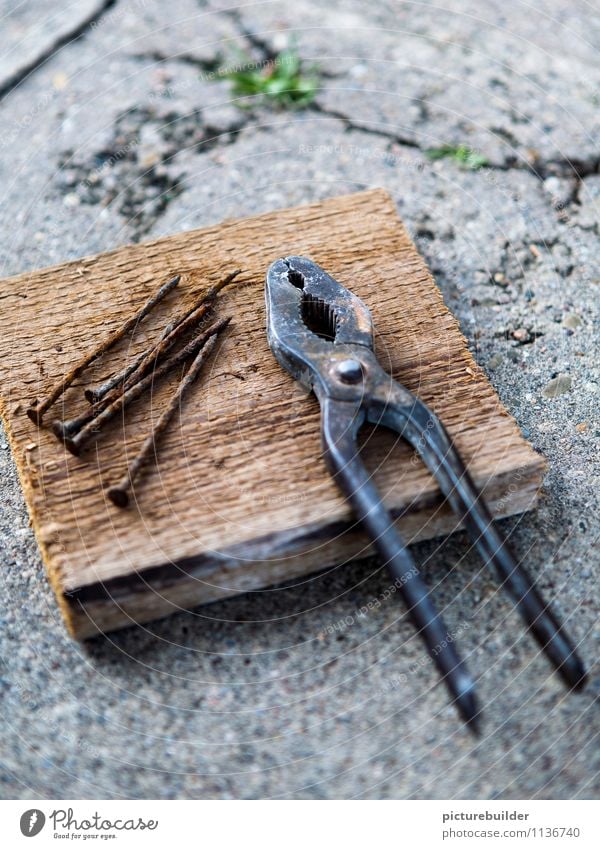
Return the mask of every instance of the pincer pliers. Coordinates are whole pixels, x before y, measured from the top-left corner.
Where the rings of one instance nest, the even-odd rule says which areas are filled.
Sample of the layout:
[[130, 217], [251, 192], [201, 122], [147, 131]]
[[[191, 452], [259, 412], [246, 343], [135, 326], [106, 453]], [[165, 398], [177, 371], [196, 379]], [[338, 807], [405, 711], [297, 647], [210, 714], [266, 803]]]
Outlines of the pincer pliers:
[[266, 286], [267, 334], [271, 350], [281, 366], [317, 396], [321, 409], [322, 446], [326, 465], [392, 575], [413, 620], [439, 670], [462, 717], [475, 729], [479, 713], [473, 680], [435, 608], [430, 593], [359, 455], [357, 432], [366, 421], [396, 431], [415, 450], [439, 484], [440, 489], [471, 536], [476, 547], [507, 592], [538, 643], [570, 688], [582, 688], [586, 679], [586, 671], [561, 623], [540, 595], [527, 571], [519, 564], [493, 520], [442, 423], [426, 405], [384, 371], [374, 355], [372, 315], [363, 302], [308, 258], [294, 255], [274, 261], [267, 271]]

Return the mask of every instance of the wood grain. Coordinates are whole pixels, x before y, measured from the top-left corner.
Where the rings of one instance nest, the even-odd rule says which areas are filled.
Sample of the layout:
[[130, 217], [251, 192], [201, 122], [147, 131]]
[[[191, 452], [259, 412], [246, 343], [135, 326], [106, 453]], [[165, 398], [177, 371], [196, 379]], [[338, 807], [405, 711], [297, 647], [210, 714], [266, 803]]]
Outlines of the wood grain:
[[[495, 515], [502, 516], [531, 508], [544, 474], [544, 461], [529, 446], [468, 351], [465, 340], [384, 190], [374, 190], [181, 234], [0, 281], [0, 403], [40, 549], [68, 627], [77, 639], [163, 616], [178, 609], [270, 584], [369, 553], [368, 545], [325, 470], [320, 454], [318, 405], [274, 361], [265, 338], [264, 275], [271, 261], [284, 254], [307, 254], [355, 292], [372, 310], [377, 336], [377, 352], [383, 366], [433, 408], [444, 421]], [[178, 294], [170, 297], [180, 311], [206, 285], [241, 265], [240, 282], [219, 295], [219, 315], [234, 314], [234, 319], [199, 381], [162, 440], [157, 469], [136, 484], [137, 506], [122, 512], [106, 499], [104, 489], [119, 480], [180, 375], [136, 403], [78, 458], [68, 455], [46, 428], [35, 428], [24, 409], [103, 336], [121, 324], [170, 274], [183, 274]], [[384, 431], [365, 431], [364, 457], [407, 539], [422, 539], [451, 531], [457, 525], [431, 477], [402, 442]], [[98, 362], [69, 389], [54, 410], [68, 418], [85, 408], [82, 387], [99, 382], [140, 352], [166, 323], [172, 305], [164, 303], [149, 317], [137, 334]]]

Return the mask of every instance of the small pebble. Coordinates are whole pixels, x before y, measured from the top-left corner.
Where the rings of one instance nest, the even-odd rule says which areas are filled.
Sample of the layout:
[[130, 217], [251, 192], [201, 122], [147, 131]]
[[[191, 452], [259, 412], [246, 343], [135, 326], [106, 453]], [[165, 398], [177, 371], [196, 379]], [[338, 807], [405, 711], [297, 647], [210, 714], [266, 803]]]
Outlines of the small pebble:
[[512, 335], [514, 339], [520, 343], [525, 343], [530, 341], [530, 332], [525, 328], [521, 327], [513, 331]]
[[550, 194], [555, 195], [560, 191], [561, 186], [561, 182], [556, 176], [552, 176], [544, 180], [543, 185], [544, 189]]
[[365, 77], [368, 73], [368, 67], [363, 64], [357, 64], [350, 69], [350, 75], [355, 78], [359, 79]]
[[65, 206], [70, 208], [78, 206], [80, 204], [80, 200], [79, 196], [75, 193], [67, 193], [63, 198], [63, 203]]
[[581, 318], [575, 314], [569, 314], [563, 319], [562, 324], [566, 327], [570, 329], [575, 329], [580, 326], [581, 326], [582, 322]]
[[587, 430], [588, 426], [587, 422], [582, 422], [576, 425], [576, 429], [579, 433], [583, 433]]
[[547, 398], [555, 398], [569, 391], [572, 386], [572, 380], [570, 376], [565, 374], [559, 374], [547, 383], [542, 392], [543, 396]]
[[62, 90], [66, 88], [69, 80], [67, 74], [63, 72], [57, 72], [52, 78], [52, 83], [54, 88], [58, 91]]
[[488, 368], [493, 370], [499, 367], [503, 361], [502, 355], [498, 353], [494, 353], [490, 358], [488, 362]]
[[147, 170], [158, 164], [160, 161], [160, 155], [155, 151], [150, 151], [141, 158], [140, 165], [144, 170]]

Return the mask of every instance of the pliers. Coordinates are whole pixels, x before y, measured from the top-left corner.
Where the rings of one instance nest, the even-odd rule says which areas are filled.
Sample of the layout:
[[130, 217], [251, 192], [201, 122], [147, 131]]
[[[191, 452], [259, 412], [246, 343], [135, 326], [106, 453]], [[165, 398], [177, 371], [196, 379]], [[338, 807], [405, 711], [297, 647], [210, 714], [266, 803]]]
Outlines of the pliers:
[[422, 637], [463, 719], [476, 731], [479, 713], [474, 682], [435, 608], [430, 593], [362, 461], [357, 444], [357, 432], [366, 421], [396, 431], [415, 450], [436, 479], [441, 490], [471, 536], [476, 547], [512, 599], [528, 628], [569, 687], [579, 689], [585, 685], [586, 671], [568, 635], [502, 537], [442, 423], [426, 405], [384, 371], [374, 355], [372, 315], [363, 302], [308, 258], [292, 256], [274, 261], [267, 271], [266, 286], [267, 335], [271, 351], [284, 370], [316, 395], [321, 408], [321, 438], [326, 465], [392, 575], [414, 623]]

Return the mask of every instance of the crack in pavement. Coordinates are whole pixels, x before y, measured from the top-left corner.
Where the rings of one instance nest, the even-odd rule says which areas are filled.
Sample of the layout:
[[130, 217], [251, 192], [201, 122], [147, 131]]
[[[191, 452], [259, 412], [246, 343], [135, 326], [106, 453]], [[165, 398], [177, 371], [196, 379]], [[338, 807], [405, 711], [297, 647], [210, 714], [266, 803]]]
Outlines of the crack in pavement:
[[0, 101], [6, 97], [32, 74], [38, 70], [63, 47], [77, 40], [86, 34], [87, 30], [103, 15], [119, 1], [117, 0], [102, 0], [95, 9], [82, 20], [76, 23], [72, 28], [56, 38], [27, 63], [12, 73], [0, 86]]
[[[281, 51], [276, 50], [270, 46], [267, 40], [262, 38], [256, 33], [245, 26], [239, 9], [227, 9], [222, 12], [229, 18], [237, 29], [240, 36], [248, 41], [249, 45], [262, 54], [261, 58], [265, 63], [272, 62], [276, 62], [279, 58]], [[319, 72], [320, 77], [326, 79], [339, 79], [344, 75], [320, 69]]]
[[274, 61], [278, 58], [279, 52], [275, 50], [269, 45], [267, 40], [262, 38], [257, 34], [245, 26], [240, 11], [236, 8], [224, 10], [224, 14], [228, 17], [237, 28], [240, 35], [248, 41], [250, 45], [260, 52], [265, 60], [270, 61]]
[[[557, 159], [539, 160], [534, 164], [520, 162], [516, 159], [501, 163], [490, 161], [479, 170], [493, 170], [507, 172], [516, 170], [529, 172], [542, 181], [550, 176], [575, 179], [579, 183], [587, 177], [600, 173], [600, 154], [595, 156], [583, 159], [566, 157]], [[313, 102], [306, 108], [321, 114], [342, 121], [348, 130], [355, 130], [392, 141], [398, 145], [418, 150], [426, 155], [427, 148], [423, 148], [416, 140], [399, 134], [395, 131], [371, 126], [367, 123], [359, 122], [351, 118], [341, 111], [325, 107], [317, 102]], [[578, 192], [576, 189], [573, 193], [573, 202], [577, 202]], [[489, 131], [497, 133], [497, 129]]]
[[223, 58], [220, 53], [213, 59], [203, 59], [188, 53], [180, 53], [172, 55], [165, 54], [158, 50], [135, 54], [131, 54], [130, 58], [141, 61], [146, 60], [150, 61], [156, 64], [160, 64], [168, 62], [178, 62], [195, 67], [207, 73], [217, 73], [221, 67]]
[[408, 147], [414, 149], [425, 152], [417, 141], [408, 137], [404, 137], [393, 131], [365, 125], [352, 119], [343, 112], [325, 107], [317, 102], [311, 102], [307, 108], [322, 115], [336, 119], [340, 121], [345, 125], [347, 130], [354, 130], [392, 141], [404, 147]]

